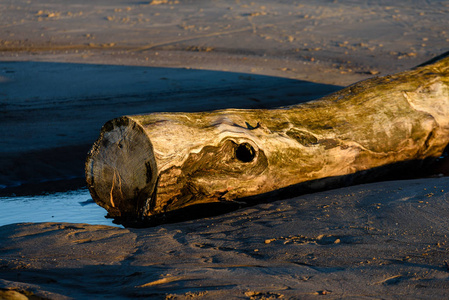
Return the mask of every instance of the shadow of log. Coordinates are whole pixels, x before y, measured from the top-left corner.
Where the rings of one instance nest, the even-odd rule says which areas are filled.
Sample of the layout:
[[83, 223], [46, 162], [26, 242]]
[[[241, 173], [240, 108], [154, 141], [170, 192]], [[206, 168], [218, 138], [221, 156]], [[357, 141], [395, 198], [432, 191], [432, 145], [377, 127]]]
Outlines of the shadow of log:
[[0, 62], [0, 69], [5, 70], [0, 77], [0, 115], [2, 124], [0, 157], [0, 195], [5, 196], [16, 194], [32, 194], [62, 190], [71, 185], [75, 188], [85, 187], [84, 172], [84, 162], [88, 150], [97, 137], [99, 129], [106, 121], [125, 115], [158, 112], [192, 112], [231, 108], [271, 108], [296, 104], [319, 98], [342, 88], [337, 86], [277, 77], [242, 73], [204, 70], [130, 66], [39, 62]]

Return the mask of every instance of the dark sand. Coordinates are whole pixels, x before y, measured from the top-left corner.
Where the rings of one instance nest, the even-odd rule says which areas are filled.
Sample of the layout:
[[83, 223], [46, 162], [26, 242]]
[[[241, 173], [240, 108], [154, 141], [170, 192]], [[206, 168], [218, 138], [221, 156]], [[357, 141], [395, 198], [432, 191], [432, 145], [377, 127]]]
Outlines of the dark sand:
[[[83, 165], [85, 156], [106, 120], [123, 115], [159, 111], [193, 111], [232, 107], [271, 108], [314, 99], [359, 80], [405, 70], [449, 50], [449, 1], [225, 1], [188, 1], [178, 0], [126, 1], [34, 1], [10, 0], [0, 2], [0, 147], [0, 194], [29, 194], [77, 188], [84, 185]], [[0, 298], [11, 299], [66, 299], [128, 298], [185, 299], [304, 299], [320, 297], [366, 299], [444, 299], [449, 295], [448, 234], [448, 178], [443, 177], [367, 184], [296, 197], [243, 209], [220, 216], [144, 229], [130, 229], [69, 223], [15, 224], [0, 227]]]

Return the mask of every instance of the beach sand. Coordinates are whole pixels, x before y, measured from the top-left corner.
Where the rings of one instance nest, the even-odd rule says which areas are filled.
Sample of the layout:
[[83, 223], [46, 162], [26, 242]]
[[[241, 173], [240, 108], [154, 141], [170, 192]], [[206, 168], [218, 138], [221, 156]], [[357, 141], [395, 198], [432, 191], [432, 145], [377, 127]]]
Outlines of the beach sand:
[[379, 299], [445, 299], [449, 292], [449, 267], [447, 261], [449, 226], [448, 177], [437, 179], [425, 179], [385, 182], [327, 191], [256, 206], [215, 217], [142, 229], [124, 229], [107, 226], [63, 223], [19, 224], [0, 227], [1, 253], [0, 283], [2, 288], [30, 292], [40, 297], [58, 299], [64, 296], [78, 299], [111, 298], [127, 298], [188, 299], [195, 298], [218, 299], [307, 299], [327, 294], [330, 298]]
[[[360, 80], [406, 70], [449, 50], [449, 1], [227, 1], [154, 0], [150, 1], [75, 1], [65, 2], [42, 0], [32, 1], [9, 1], [0, 2], [1, 25], [0, 38], [0, 195], [31, 194], [84, 187], [84, 160], [102, 125], [108, 120], [122, 115], [163, 111], [199, 111], [223, 108], [267, 108], [290, 105], [318, 98]], [[161, 299], [305, 299], [319, 297], [364, 299], [446, 298], [449, 293], [448, 237], [448, 178], [436, 176], [431, 178], [373, 183], [320, 192], [253, 206], [218, 216], [143, 229], [130, 229], [94, 225], [61, 223], [13, 224], [0, 227], [0, 298], [60, 299], [129, 298], [143, 297]], [[435, 174], [447, 172], [444, 165]]]

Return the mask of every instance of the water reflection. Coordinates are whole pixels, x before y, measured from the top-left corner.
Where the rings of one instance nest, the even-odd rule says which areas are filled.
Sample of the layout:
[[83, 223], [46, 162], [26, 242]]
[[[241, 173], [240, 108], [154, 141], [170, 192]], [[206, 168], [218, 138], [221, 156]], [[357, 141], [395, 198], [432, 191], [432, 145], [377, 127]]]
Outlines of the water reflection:
[[58, 222], [85, 223], [95, 225], [103, 225], [118, 226], [112, 223], [112, 219], [105, 219], [106, 211], [93, 202], [87, 189], [79, 189], [81, 190], [45, 195], [14, 197], [0, 197], [0, 226], [16, 223], [31, 222]]

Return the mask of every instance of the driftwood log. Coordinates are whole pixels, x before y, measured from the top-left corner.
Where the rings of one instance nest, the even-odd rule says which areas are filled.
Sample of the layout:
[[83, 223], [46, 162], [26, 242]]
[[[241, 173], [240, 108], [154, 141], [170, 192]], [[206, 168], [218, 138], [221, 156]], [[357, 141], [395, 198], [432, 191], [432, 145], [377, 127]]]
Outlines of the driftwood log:
[[449, 57], [447, 53], [428, 63], [402, 73], [365, 80], [318, 100], [298, 105], [269, 110], [261, 109], [229, 109], [210, 112], [188, 113], [158, 113], [123, 117], [110, 121], [103, 126], [99, 138], [88, 155], [86, 166], [87, 185], [95, 202], [106, 209], [111, 217], [133, 219], [137, 220], [198, 204], [233, 201], [301, 183], [312, 185], [316, 180], [328, 178], [327, 184], [334, 178], [350, 174], [360, 174], [371, 169], [391, 164], [421, 161], [440, 157], [449, 142]]

